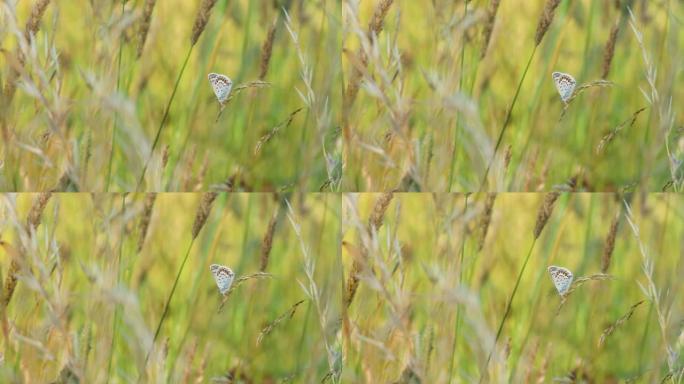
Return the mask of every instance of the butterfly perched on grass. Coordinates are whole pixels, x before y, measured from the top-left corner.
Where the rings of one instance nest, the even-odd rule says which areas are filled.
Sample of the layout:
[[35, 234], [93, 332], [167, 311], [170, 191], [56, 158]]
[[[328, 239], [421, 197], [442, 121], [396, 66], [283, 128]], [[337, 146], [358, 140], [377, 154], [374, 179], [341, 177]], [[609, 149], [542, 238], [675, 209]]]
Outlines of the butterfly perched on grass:
[[553, 281], [555, 287], [560, 295], [563, 296], [567, 293], [572, 283], [574, 277], [571, 271], [566, 268], [557, 266], [549, 266], [548, 271]]
[[209, 73], [208, 78], [210, 82], [215, 95], [222, 106], [229, 98], [233, 85], [233, 83], [230, 78], [224, 75], [215, 73]]
[[552, 77], [562, 100], [566, 104], [573, 94], [576, 86], [576, 80], [570, 75], [565, 73], [559, 72], [553, 72]]
[[222, 295], [226, 295], [230, 289], [235, 275], [233, 271], [229, 268], [225, 266], [217, 264], [211, 264], [210, 268], [220, 292]]

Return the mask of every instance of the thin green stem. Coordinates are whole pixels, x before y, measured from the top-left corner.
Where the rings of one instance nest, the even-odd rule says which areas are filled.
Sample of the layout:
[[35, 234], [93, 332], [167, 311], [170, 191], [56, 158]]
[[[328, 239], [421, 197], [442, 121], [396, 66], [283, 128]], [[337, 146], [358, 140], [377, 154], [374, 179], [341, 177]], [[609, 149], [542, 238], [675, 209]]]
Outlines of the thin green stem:
[[532, 61], [537, 49], [537, 45], [535, 45], [526, 65], [525, 69], [519, 82], [513, 99], [511, 104], [508, 110], [505, 118], [504, 123], [499, 133], [495, 147], [490, 160], [481, 181], [479, 189], [481, 191], [487, 181], [487, 177], [490, 170], [492, 164], [496, 158], [496, 154], [501, 144], [504, 133], [510, 122], [513, 110], [521, 89], [523, 83]]
[[[457, 116], [454, 138], [451, 164], [449, 173], [448, 192], [451, 192], [454, 170], [456, 162], [456, 147], [460, 134], [460, 119], [461, 115], [460, 112]], [[462, 91], [463, 77], [464, 64], [465, 48], [465, 32], [463, 35], [464, 42], [461, 45], [460, 62], [459, 85], [459, 91]], [[464, 7], [464, 14], [463, 19], [465, 19], [467, 15], [468, 9], [468, 1], [466, 1]]]
[[491, 349], [489, 353], [485, 364], [481, 372], [479, 381], [481, 384], [486, 376], [487, 368], [489, 363], [492, 355], [496, 347], [496, 345], [501, 335], [504, 324], [510, 312], [512, 304], [514, 298], [518, 288], [530, 257], [536, 243], [537, 239], [535, 238], [532, 243], [522, 266], [518, 274], [513, 290], [509, 299], [507, 303], [505, 311], [503, 316], [498, 327], [497, 333], [493, 344]]
[[[121, 212], [120, 238], [119, 243], [117, 267], [117, 284], [120, 284], [121, 280], [122, 253], [125, 225], [124, 216], [125, 218], [125, 206], [126, 194], [124, 194], [122, 199]], [[115, 312], [113, 322], [113, 327], [110, 348], [110, 353], [107, 370], [106, 381], [108, 384], [110, 376], [115, 346], [116, 336], [118, 328], [118, 324], [120, 315], [120, 304], [115, 304]]]
[[[118, 120], [119, 114], [115, 113], [114, 123], [112, 128], [111, 141], [111, 145], [108, 163], [108, 169], [107, 173], [105, 190], [109, 193], [109, 189], [111, 178], [112, 167], [114, 150], [115, 150], [116, 132], [116, 128], [118, 124]], [[122, 33], [120, 37], [120, 42], [118, 51], [117, 76], [117, 84], [116, 88], [117, 94], [120, 90], [121, 76], [122, 53], [124, 41], [124, 34]], [[121, 17], [123, 17], [126, 0], [122, 0], [121, 5]]]
[[[459, 303], [457, 309], [456, 318], [454, 332], [454, 337], [452, 349], [452, 355], [450, 360], [449, 371], [449, 383], [451, 383], [453, 378], [454, 356], [456, 354], [456, 350], [458, 337], [458, 331], [460, 323], [462, 309]], [[463, 263], [465, 250], [465, 246], [467, 230], [467, 226], [463, 224], [463, 229], [461, 247], [460, 253], [459, 270], [459, 284], [463, 285], [463, 274], [464, 268]], [[465, 195], [465, 199], [464, 214], [467, 213], [468, 207], [468, 201], [469, 195]]]
[[144, 377], [145, 371], [150, 354], [159, 335], [161, 328], [166, 317], [169, 309], [170, 303], [177, 287], [179, 280], [193, 245], [195, 241], [194, 237], [189, 244], [182, 262], [178, 271], [171, 290], [169, 295], [165, 303], [163, 311], [155, 332], [150, 349], [146, 354], [145, 361], [139, 376], [139, 382]]
[[180, 81], [185, 70], [191, 54], [194, 47], [194, 45], [191, 45], [186, 56], [178, 76], [175, 83], [172, 93], [168, 102], [166, 106], [164, 114], [157, 130], [153, 144], [151, 148], [150, 153], [145, 163], [141, 174], [136, 187], [136, 191], [138, 191], [144, 179], [145, 174], [149, 165], [149, 163], [158, 144], [159, 138], [165, 122], [168, 117], [169, 111], [176, 94]]

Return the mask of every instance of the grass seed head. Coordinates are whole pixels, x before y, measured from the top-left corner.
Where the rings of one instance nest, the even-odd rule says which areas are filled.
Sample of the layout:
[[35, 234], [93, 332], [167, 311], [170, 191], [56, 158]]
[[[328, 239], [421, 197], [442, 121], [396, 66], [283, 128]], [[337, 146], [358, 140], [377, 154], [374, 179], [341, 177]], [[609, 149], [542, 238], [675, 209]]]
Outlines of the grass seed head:
[[489, 45], [495, 22], [496, 16], [500, 2], [500, 0], [491, 0], [487, 13], [487, 19], [484, 26], [483, 33], [483, 43], [480, 58], [483, 59], [486, 55]]
[[534, 238], [537, 239], [541, 233], [548, 221], [553, 211], [556, 201], [560, 195], [560, 193], [555, 191], [546, 194], [544, 201], [538, 212], [535, 226], [534, 231]]
[[27, 227], [34, 229], [40, 224], [43, 212], [52, 195], [52, 192], [46, 192], [40, 194], [34, 201], [27, 218]]
[[211, 15], [212, 8], [213, 8], [217, 1], [218, 0], [203, 0], [198, 11], [194, 24], [191, 37], [191, 43], [194, 47], [205, 28]]
[[609, 74], [612, 61], [614, 55], [615, 47], [616, 42], [619, 29], [619, 25], [617, 22], [613, 27], [611, 31], [610, 36], [604, 48], [602, 74], [601, 78], [606, 79]]
[[277, 23], [277, 18], [272, 24], [268, 32], [267, 37], [262, 46], [261, 52], [260, 71], [259, 80], [264, 80], [268, 72], [269, 65], [272, 54], [273, 42], [274, 42]]
[[137, 58], [141, 57], [150, 27], [152, 13], [157, 0], [145, 0], [142, 17], [140, 25], [138, 32], [138, 37]]
[[192, 238], [195, 239], [205, 224], [207, 220], [211, 210], [213, 203], [217, 196], [217, 192], [208, 192], [203, 194], [202, 199], [199, 206], [192, 229]]
[[620, 216], [619, 210], [612, 222], [607, 236], [604, 245], [601, 261], [601, 272], [606, 273], [610, 266], [611, 260], [615, 245], [616, 235], [618, 228]]
[[555, 11], [559, 4], [560, 4], [561, 0], [547, 0], [542, 14], [540, 17], [537, 27], [535, 35], [535, 45], [539, 45], [548, 29], [553, 21]]
[[37, 0], [34, 4], [32, 9], [31, 14], [26, 24], [25, 33], [25, 37], [27, 41], [30, 41], [31, 36], [35, 35], [39, 29], [40, 23], [46, 9], [50, 2], [50, 0]]

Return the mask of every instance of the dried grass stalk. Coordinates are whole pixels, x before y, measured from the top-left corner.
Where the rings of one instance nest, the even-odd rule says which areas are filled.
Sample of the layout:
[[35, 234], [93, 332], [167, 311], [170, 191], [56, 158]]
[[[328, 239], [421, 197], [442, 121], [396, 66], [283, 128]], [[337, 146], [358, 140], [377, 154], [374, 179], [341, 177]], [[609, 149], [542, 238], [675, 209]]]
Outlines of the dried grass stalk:
[[34, 4], [32, 9], [31, 14], [26, 24], [25, 33], [25, 37], [27, 41], [30, 41], [31, 36], [34, 36], [37, 32], [39, 28], [40, 22], [43, 16], [46, 9], [50, 2], [50, 0], [37, 0]]
[[208, 192], [203, 194], [202, 199], [199, 206], [192, 229], [192, 238], [195, 239], [205, 224], [207, 220], [211, 210], [213, 203], [216, 198], [218, 194], [215, 192]]
[[203, 0], [198, 11], [194, 24], [191, 37], [191, 45], [194, 46], [198, 40], [205, 28], [211, 15], [212, 8], [213, 8], [217, 1], [218, 0]]
[[304, 108], [299, 108], [290, 114], [286, 120], [278, 124], [274, 127], [266, 134], [260, 138], [255, 147], [254, 152], [255, 156], [259, 154], [263, 145], [269, 141], [283, 128], [289, 127], [293, 120], [296, 114], [300, 112]]
[[616, 236], [619, 224], [620, 215], [621, 213], [619, 209], [617, 213], [614, 217], [604, 244], [604, 247], [601, 260], [601, 272], [605, 274], [608, 270], [610, 265], [615, 244]]
[[223, 297], [218, 309], [219, 314], [228, 300], [234, 291], [241, 285], [246, 281], [253, 279], [259, 279], [272, 278], [271, 274], [263, 272], [258, 272], [251, 274], [242, 276], [236, 279], [232, 284], [229, 290]]
[[580, 287], [590, 281], [600, 281], [609, 280], [613, 279], [613, 276], [603, 273], [599, 273], [588, 276], [584, 276], [574, 279], [569, 289], [561, 296], [561, 300], [556, 311], [557, 316], [560, 312], [560, 311], [567, 301], [570, 295]]
[[[357, 57], [351, 73], [344, 97], [344, 106], [345, 110], [349, 109], [353, 103], [358, 93], [363, 75], [363, 71], [367, 65], [368, 61], [368, 58], [362, 49], [359, 49]], [[384, 20], [394, 0], [380, 0], [376, 7], [372, 18], [369, 23], [367, 35], [369, 39], [376, 34], [376, 36], [383, 30]]]
[[272, 332], [275, 327], [284, 321], [291, 319], [294, 315], [299, 305], [305, 302], [305, 300], [300, 300], [289, 308], [289, 310], [279, 316], [273, 321], [263, 328], [258, 336], [256, 343], [258, 347], [263, 340], [263, 338]]
[[639, 306], [646, 301], [642, 300], [631, 306], [629, 310], [626, 314], [622, 316], [615, 322], [608, 327], [603, 331], [598, 343], [599, 348], [603, 346], [608, 336], [609, 336], [619, 327], [632, 317], [633, 313], [634, 313], [638, 306]]
[[560, 193], [555, 191], [546, 194], [544, 201], [538, 212], [535, 226], [534, 231], [534, 238], [537, 239], [541, 233], [548, 221], [553, 211], [556, 201], [560, 195]]
[[151, 22], [151, 17], [157, 0], [145, 0], [142, 17], [138, 33], [137, 58], [140, 58], [142, 54], [149, 30]]
[[500, 4], [500, 0], [491, 0], [489, 7], [487, 11], [487, 19], [484, 26], [483, 33], [483, 45], [481, 51], [480, 59], [483, 59], [486, 55], [490, 41], [494, 26], [497, 12]]
[[512, 157], [512, 145], [509, 144], [506, 148], [505, 152], [504, 153], [504, 174], [508, 171]]
[[209, 154], [205, 152], [204, 158], [201, 166], [196, 178], [194, 185], [195, 185], [193, 190], [197, 192], [205, 190], [204, 185], [204, 179], [205, 179], [209, 164]]
[[349, 253], [353, 260], [352, 264], [345, 287], [344, 300], [344, 304], [345, 308], [348, 308], [352, 302], [359, 283], [359, 275], [367, 258], [367, 252], [364, 247], [358, 248], [347, 242], [343, 241], [342, 245]]
[[138, 253], [142, 250], [146, 237], [148, 230], [152, 212], [154, 204], [156, 200], [157, 194], [155, 193], [148, 193], [145, 197], [143, 211], [142, 216], [139, 227], [140, 233], [137, 248]]
[[184, 368], [182, 380], [179, 382], [186, 383], [191, 383], [191, 375], [193, 370], [192, 363], [196, 355], [198, 343], [196, 338], [192, 343], [186, 355], [185, 360], [186, 363]]
[[17, 274], [20, 268], [19, 260], [21, 256], [19, 252], [7, 242], [0, 240], [0, 246], [3, 248], [10, 259], [10, 266], [4, 283], [2, 295], [2, 299], [0, 302], [0, 317], [4, 316], [6, 308], [11, 300], [12, 296], [17, 284]]
[[561, 0], [547, 0], [542, 14], [540, 17], [537, 27], [535, 35], [535, 45], [538, 46], [541, 42], [544, 36], [552, 22], [554, 17], [556, 8], [560, 4]]
[[270, 253], [272, 248], [274, 234], [279, 214], [280, 208], [278, 207], [271, 218], [265, 235], [264, 236], [262, 243], [260, 259], [260, 271], [263, 272], [265, 271], [268, 265]]
[[162, 151], [162, 157], [161, 168], [163, 171], [166, 167], [168, 163], [170, 153], [169, 150], [170, 149], [168, 144], [165, 144]]
[[624, 121], [604, 135], [597, 146], [596, 151], [599, 155], [611, 141], [616, 137], [619, 132], [627, 126], [632, 127], [636, 121], [638, 115], [646, 109], [646, 107], [643, 107], [633, 113], [631, 117]]
[[602, 72], [602, 78], [605, 79], [608, 77], [614, 53], [616, 41], [619, 29], [619, 23], [616, 22], [611, 31], [610, 36], [604, 48], [604, 54]]
[[375, 10], [372, 18], [369, 24], [368, 30], [369, 36], [373, 34], [377, 35], [383, 30], [384, 20], [388, 12], [391, 5], [393, 4], [394, 0], [381, 0], [378, 4]]
[[52, 192], [44, 192], [34, 199], [32, 206], [27, 217], [27, 227], [30, 231], [30, 229], [34, 229], [40, 224], [43, 212], [52, 195]]
[[346, 284], [344, 304], [345, 304], [345, 308], [348, 308], [353, 300], [356, 291], [358, 287], [359, 281], [358, 275], [362, 269], [362, 261], [356, 258], [355, 258], [352, 264]]
[[382, 225], [384, 218], [385, 213], [391, 201], [394, 196], [394, 192], [387, 192], [377, 199], [370, 217], [369, 220], [368, 227], [369, 231], [378, 229]]
[[[345, 292], [345, 300], [344, 298], [345, 308], [350, 306], [359, 284], [358, 274], [360, 273], [367, 258], [367, 254], [368, 250], [363, 247], [358, 249], [343, 241], [343, 246], [349, 250], [353, 258], [353, 263], [347, 281]], [[388, 192], [381, 195], [376, 201], [374, 205], [373, 210], [369, 218], [367, 230], [371, 234], [382, 226], [384, 220], [384, 216], [387, 209], [394, 196], [394, 192]]]
[[264, 80], [268, 72], [270, 60], [272, 55], [272, 51], [275, 35], [277, 23], [278, 19], [276, 18], [272, 24], [268, 32], [267, 37], [262, 46], [261, 52], [260, 71], [259, 80]]
[[478, 247], [478, 251], [481, 251], [485, 243], [486, 237], [491, 220], [493, 208], [497, 195], [496, 193], [489, 193], [486, 200], [484, 209], [483, 214], [480, 220], [480, 230], [481, 236]]

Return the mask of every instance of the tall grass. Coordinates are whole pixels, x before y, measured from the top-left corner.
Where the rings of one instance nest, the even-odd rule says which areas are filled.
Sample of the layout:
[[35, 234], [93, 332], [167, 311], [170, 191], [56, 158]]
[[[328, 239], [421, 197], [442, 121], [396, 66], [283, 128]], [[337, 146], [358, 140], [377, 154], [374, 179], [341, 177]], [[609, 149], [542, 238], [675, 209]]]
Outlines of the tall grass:
[[[343, 121], [346, 159], [343, 190], [366, 192], [401, 190], [472, 192], [517, 191], [549, 191], [557, 187], [567, 188], [568, 180], [577, 178], [576, 190], [605, 191], [641, 186], [646, 190], [679, 190], [682, 176], [676, 113], [682, 90], [669, 84], [681, 83], [681, 74], [676, 71], [681, 30], [673, 28], [684, 12], [681, 3], [669, 1], [654, 9], [642, 2], [549, 1], [524, 3], [509, 1], [433, 1], [425, 4], [408, 0], [394, 0], [386, 11], [383, 1], [342, 1], [345, 30], [342, 60], [345, 67], [345, 96], [354, 95], [353, 103], [345, 102]], [[567, 72], [576, 78], [578, 91], [568, 107], [560, 100], [551, 76], [554, 71]], [[637, 119], [633, 125], [620, 128], [606, 146], [604, 136], [647, 104], [650, 117]], [[380, 8], [384, 11], [381, 31], [368, 33], [367, 25], [372, 25]], [[590, 150], [605, 142], [598, 154]]]
[[[617, 207], [614, 194], [498, 194], [492, 206], [490, 195], [421, 194], [395, 194], [384, 214], [382, 226], [369, 235], [366, 222], [372, 217], [381, 194], [360, 194], [344, 196], [343, 255], [344, 274], [350, 273], [363, 248], [365, 261], [355, 273], [359, 280], [354, 300], [345, 313], [343, 382], [476, 382], [544, 382], [567, 381], [606, 382], [682, 382], [681, 327], [675, 324], [684, 307], [673, 293], [681, 291], [679, 250], [672, 245], [684, 232], [682, 220], [670, 218], [684, 203], [681, 197], [670, 194], [635, 195], [625, 201], [624, 216], [636, 227], [612, 230]], [[575, 274], [575, 283], [564, 297], [559, 296], [546, 269], [550, 264], [567, 267]], [[609, 275], [601, 273], [607, 232], [614, 235]], [[486, 241], [480, 251], [482, 224], [487, 222]], [[643, 300], [652, 301], [653, 311], [649, 312], [646, 304], [637, 305]], [[646, 349], [641, 360], [639, 353], [624, 353]], [[649, 320], [657, 325], [646, 330]]]
[[[2, 98], [0, 158], [3, 166], [0, 176], [0, 191], [80, 190], [85, 191], [187, 191], [217, 189], [268, 191], [296, 188], [301, 191], [336, 190], [341, 174], [341, 142], [336, 121], [340, 103], [340, 7], [328, 0], [263, 4], [247, 0], [216, 0], [193, 3], [177, 0], [168, 2], [140, 1], [95, 2], [86, 6], [70, 2], [12, 1], [2, 2], [0, 78]], [[216, 122], [219, 107], [206, 77], [209, 72], [224, 73], [233, 79], [236, 88], [260, 80], [270, 83], [270, 87], [237, 92]], [[260, 137], [302, 106], [306, 111], [265, 144], [257, 157], [252, 152]], [[190, 161], [192, 147], [207, 159]], [[238, 181], [229, 187], [225, 183], [237, 177]], [[182, 180], [193, 180], [188, 188]], [[288, 161], [299, 156], [301, 161]]]
[[[0, 382], [53, 382], [67, 379], [83, 382], [135, 382], [141, 374], [143, 382], [177, 382], [220, 381], [232, 377], [255, 382], [290, 380], [300, 382], [319, 382], [338, 366], [335, 323], [339, 317], [340, 267], [338, 256], [340, 198], [325, 194], [291, 195], [289, 214], [295, 225], [280, 225], [272, 235], [269, 262], [270, 279], [257, 278], [264, 233], [280, 203], [273, 194], [219, 194], [209, 213], [199, 194], [158, 194], [150, 211], [150, 195], [132, 194], [125, 195], [111, 194], [55, 194], [51, 195], [0, 194], [0, 264], [4, 284], [14, 281], [13, 295], [0, 309], [2, 366], [0, 370]], [[219, 313], [222, 298], [208, 268], [212, 262], [230, 266], [237, 274], [235, 288]], [[196, 236], [181, 274], [182, 259], [195, 232]], [[139, 251], [139, 239], [146, 230], [144, 245]], [[15, 259], [18, 265], [11, 274], [9, 266]], [[10, 298], [3, 289], [2, 298]]]

